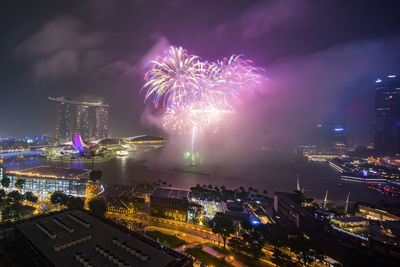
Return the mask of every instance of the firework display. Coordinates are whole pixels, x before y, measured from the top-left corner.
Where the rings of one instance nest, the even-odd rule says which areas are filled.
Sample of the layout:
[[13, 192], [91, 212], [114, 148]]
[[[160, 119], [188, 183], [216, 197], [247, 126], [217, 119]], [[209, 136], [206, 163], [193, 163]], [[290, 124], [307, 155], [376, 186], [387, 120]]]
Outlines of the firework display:
[[260, 86], [263, 80], [262, 69], [253, 66], [251, 61], [243, 59], [241, 55], [235, 55], [216, 62], [201, 61], [199, 56], [189, 55], [187, 51], [181, 47], [170, 46], [169, 50], [165, 51], [163, 55], [148, 63], [149, 69], [145, 75], [145, 83], [141, 90], [145, 92], [145, 102], [151, 101], [156, 109], [161, 108], [165, 110], [163, 118], [163, 128], [170, 133], [186, 136], [190, 137], [191, 152], [185, 152], [184, 156], [185, 160], [189, 160], [190, 165], [195, 165], [199, 158], [199, 153], [195, 151], [195, 141], [201, 133], [216, 132], [223, 123], [228, 115], [234, 113], [233, 103], [240, 100], [240, 94], [244, 91]]
[[166, 109], [163, 126], [166, 130], [188, 135], [192, 133], [194, 127], [199, 132], [216, 129], [225, 115], [233, 112], [233, 102], [238, 100], [240, 93], [245, 90], [249, 90], [260, 85], [263, 79], [262, 70], [253, 66], [251, 61], [243, 59], [241, 55], [235, 55], [216, 62], [202, 62], [198, 56], [189, 55], [185, 49], [172, 46], [165, 52], [163, 57], [159, 57], [148, 64], [150, 68], [145, 75], [145, 83], [142, 89], [145, 93], [145, 101], [151, 101], [156, 108], [162, 107]]
[[199, 66], [200, 62], [198, 56], [189, 56], [186, 51], [181, 47], [177, 48], [171, 46], [166, 56], [155, 60], [151, 61], [151, 68], [146, 74], [145, 78], [146, 82], [143, 88], [147, 88], [145, 99], [147, 100], [153, 96], [153, 103], [157, 109], [161, 100], [163, 105], [182, 104], [190, 104], [201, 90], [201, 86], [198, 82], [202, 80], [203, 71], [201, 66]]

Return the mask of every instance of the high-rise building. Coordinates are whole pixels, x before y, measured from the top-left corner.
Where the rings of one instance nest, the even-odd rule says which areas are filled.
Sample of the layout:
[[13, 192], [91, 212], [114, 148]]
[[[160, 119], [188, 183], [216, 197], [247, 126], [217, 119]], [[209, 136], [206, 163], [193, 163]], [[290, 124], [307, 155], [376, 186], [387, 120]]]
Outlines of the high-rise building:
[[[57, 103], [56, 125], [55, 140], [57, 144], [60, 144], [71, 141], [72, 135], [80, 135], [84, 141], [89, 141], [90, 134], [90, 130], [92, 127], [92, 135], [96, 140], [101, 139], [108, 138], [108, 111], [109, 105], [107, 105], [102, 102], [87, 102], [75, 101], [62, 97], [53, 98], [49, 96], [49, 100], [53, 101]], [[96, 113], [91, 115], [91, 107], [94, 107]], [[94, 121], [90, 119], [94, 117]]]
[[375, 114], [374, 137], [373, 135], [374, 143], [374, 148], [378, 153], [387, 154], [400, 153], [400, 79], [394, 75], [390, 75], [385, 78], [378, 78], [375, 82]]
[[89, 139], [89, 106], [87, 105], [83, 105], [79, 104], [77, 105], [76, 106], [76, 122], [75, 135], [79, 135], [83, 138], [81, 139], [88, 141]]
[[317, 125], [318, 130], [318, 145], [317, 147], [319, 151], [324, 152], [339, 152], [345, 150], [347, 147], [347, 138], [346, 129], [342, 123], [325, 122]]
[[100, 107], [96, 107], [96, 118], [95, 122], [94, 133], [93, 135], [96, 140], [107, 138], [108, 138], [108, 106], [98, 106]]
[[68, 142], [71, 137], [72, 129], [72, 117], [71, 106], [70, 104], [63, 101], [58, 101], [57, 104], [56, 125], [55, 135], [56, 143], [59, 144], [63, 143]]

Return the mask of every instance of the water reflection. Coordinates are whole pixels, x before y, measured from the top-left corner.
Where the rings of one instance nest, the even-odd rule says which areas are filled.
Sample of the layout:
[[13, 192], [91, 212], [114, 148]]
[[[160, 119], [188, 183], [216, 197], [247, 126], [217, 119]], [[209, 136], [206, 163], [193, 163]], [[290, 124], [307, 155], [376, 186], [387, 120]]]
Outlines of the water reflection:
[[84, 169], [85, 167], [83, 162], [76, 161], [72, 161], [74, 162], [71, 162], [71, 167], [73, 168], [80, 169]]
[[209, 184], [221, 186], [223, 185], [228, 188], [236, 188], [243, 186], [247, 188], [251, 186], [256, 188], [261, 192], [265, 189], [271, 194], [275, 191], [291, 192], [296, 189], [297, 180], [296, 174], [301, 173], [300, 186], [305, 188], [305, 193], [309, 196], [318, 200], [323, 200], [326, 190], [329, 190], [328, 202], [334, 201], [344, 205], [349, 191], [351, 192], [350, 202], [363, 201], [375, 201], [381, 199], [388, 201], [400, 201], [368, 189], [364, 184], [358, 183], [345, 182], [343, 186], [338, 186], [341, 177], [327, 165], [329, 164], [308, 162], [293, 155], [283, 154], [266, 154], [257, 161], [250, 162], [242, 165], [236, 164], [225, 166], [205, 166], [201, 167], [210, 175], [177, 171], [173, 169], [166, 169], [151, 167], [138, 159], [139, 155], [132, 154], [128, 156], [114, 158], [107, 161], [97, 162], [62, 162], [48, 161], [40, 158], [7, 163], [7, 167], [14, 169], [19, 168], [25, 168], [39, 165], [62, 166], [75, 168], [100, 169], [103, 173], [102, 179], [103, 183], [131, 184], [135, 181], [140, 180], [152, 181], [163, 180], [177, 187], [188, 188], [197, 184]]

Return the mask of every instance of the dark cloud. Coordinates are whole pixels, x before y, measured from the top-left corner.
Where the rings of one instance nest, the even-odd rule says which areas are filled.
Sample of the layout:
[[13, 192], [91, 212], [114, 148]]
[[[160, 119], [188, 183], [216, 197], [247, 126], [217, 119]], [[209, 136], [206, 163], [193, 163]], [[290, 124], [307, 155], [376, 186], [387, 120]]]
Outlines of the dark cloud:
[[279, 1], [262, 1], [248, 8], [237, 18], [231, 21], [227, 21], [217, 26], [216, 31], [217, 38], [220, 40], [222, 35], [229, 34], [229, 35], [238, 34], [240, 38], [246, 41], [254, 40], [266, 35], [273, 33], [273, 31], [278, 30], [284, 25], [296, 20], [303, 13], [306, 6], [309, 6], [303, 1], [298, 1], [283, 0]]
[[165, 36], [158, 34], [154, 34], [152, 37], [153, 43], [149, 50], [144, 53], [145, 54], [138, 58], [133, 56], [130, 60], [122, 59], [118, 60], [106, 66], [106, 71], [113, 73], [119, 73], [126, 77], [126, 75], [141, 76], [145, 73], [147, 68], [150, 61], [155, 59], [163, 54], [168, 48], [170, 44], [168, 40]]
[[35, 75], [39, 78], [53, 77], [58, 78], [65, 76], [80, 74], [87, 74], [94, 70], [104, 62], [104, 57], [103, 52], [99, 49], [104, 42], [105, 38], [104, 33], [100, 32], [92, 32], [88, 30], [82, 21], [77, 18], [69, 16], [64, 16], [45, 23], [36, 33], [34, 33], [16, 49], [33, 61]]

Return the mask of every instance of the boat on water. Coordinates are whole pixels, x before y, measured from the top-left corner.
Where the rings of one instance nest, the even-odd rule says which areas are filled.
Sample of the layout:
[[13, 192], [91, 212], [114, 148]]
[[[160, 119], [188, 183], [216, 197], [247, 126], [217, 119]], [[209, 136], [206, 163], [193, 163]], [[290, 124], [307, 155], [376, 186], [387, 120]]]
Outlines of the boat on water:
[[129, 155], [129, 152], [126, 150], [120, 150], [116, 152], [116, 155], [119, 156], [125, 156]]

